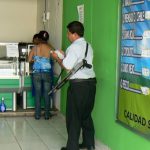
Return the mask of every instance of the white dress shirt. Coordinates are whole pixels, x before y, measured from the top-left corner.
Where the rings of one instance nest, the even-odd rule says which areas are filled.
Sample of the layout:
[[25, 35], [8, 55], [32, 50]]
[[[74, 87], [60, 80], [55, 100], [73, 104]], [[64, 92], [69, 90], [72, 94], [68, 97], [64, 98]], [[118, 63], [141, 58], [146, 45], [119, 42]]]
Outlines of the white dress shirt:
[[93, 58], [93, 50], [90, 44], [88, 44], [88, 50], [86, 58], [85, 57], [86, 47], [86, 43], [87, 43], [83, 37], [81, 38], [80, 38], [76, 40], [67, 48], [66, 52], [66, 56], [63, 60], [63, 64], [66, 69], [70, 70], [83, 60], [85, 58], [88, 64], [92, 65], [92, 69], [91, 67], [90, 69], [85, 67], [77, 71], [70, 79], [84, 79], [93, 78], [95, 77], [95, 73], [93, 69], [93, 62], [92, 64]]

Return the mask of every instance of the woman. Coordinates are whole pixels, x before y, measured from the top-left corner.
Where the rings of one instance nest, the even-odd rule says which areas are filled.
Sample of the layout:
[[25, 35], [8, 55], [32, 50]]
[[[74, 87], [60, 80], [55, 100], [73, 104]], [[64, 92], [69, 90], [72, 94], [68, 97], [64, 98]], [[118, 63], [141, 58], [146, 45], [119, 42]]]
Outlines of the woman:
[[49, 36], [48, 32], [44, 31], [40, 31], [37, 39], [37, 35], [36, 38], [36, 44], [32, 49], [29, 54], [29, 62], [33, 62], [33, 82], [35, 90], [35, 119], [40, 119], [41, 115], [41, 99], [42, 95], [44, 97], [45, 105], [45, 120], [47, 120], [51, 117], [50, 110], [50, 98], [48, 94], [48, 93], [50, 90], [50, 85], [51, 81], [50, 74], [51, 65], [50, 63], [50, 59], [51, 55], [55, 60], [57, 56], [55, 53], [51, 53], [51, 48], [48, 43], [49, 37]]

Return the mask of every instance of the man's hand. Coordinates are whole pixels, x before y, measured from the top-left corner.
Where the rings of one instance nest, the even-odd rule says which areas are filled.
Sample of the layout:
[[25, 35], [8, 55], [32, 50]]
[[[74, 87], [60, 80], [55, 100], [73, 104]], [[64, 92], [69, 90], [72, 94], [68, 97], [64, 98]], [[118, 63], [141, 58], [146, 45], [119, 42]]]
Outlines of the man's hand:
[[61, 50], [55, 50], [54, 52], [56, 53], [59, 59], [64, 59], [65, 55], [63, 51]]

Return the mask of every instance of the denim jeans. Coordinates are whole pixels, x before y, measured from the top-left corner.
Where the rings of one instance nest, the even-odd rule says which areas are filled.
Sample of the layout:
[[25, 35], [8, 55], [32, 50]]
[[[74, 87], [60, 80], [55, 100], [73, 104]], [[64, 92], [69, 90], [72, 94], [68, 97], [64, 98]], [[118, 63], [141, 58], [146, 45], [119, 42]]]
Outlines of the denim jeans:
[[51, 84], [50, 73], [48, 72], [42, 72], [38, 73], [33, 73], [33, 82], [35, 90], [35, 117], [39, 117], [40, 119], [41, 115], [41, 98], [43, 95], [45, 102], [45, 117], [49, 117], [50, 115], [50, 95], [49, 97], [48, 93], [50, 90], [50, 82]]

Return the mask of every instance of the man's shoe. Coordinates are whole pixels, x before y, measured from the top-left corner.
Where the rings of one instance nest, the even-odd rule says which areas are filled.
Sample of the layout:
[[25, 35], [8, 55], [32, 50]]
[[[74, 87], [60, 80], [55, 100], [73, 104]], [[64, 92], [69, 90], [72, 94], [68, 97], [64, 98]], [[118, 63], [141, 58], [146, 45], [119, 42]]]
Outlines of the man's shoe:
[[79, 148], [82, 149], [86, 149], [87, 148], [85, 144], [84, 146], [83, 142], [82, 144], [79, 144]]
[[62, 147], [61, 150], [67, 150], [67, 148], [66, 147]]
[[88, 150], [94, 150], [96, 149], [92, 146], [88, 148], [86, 149]]

